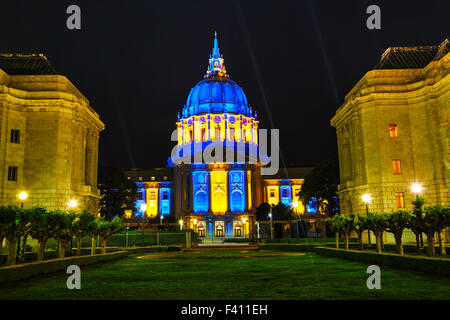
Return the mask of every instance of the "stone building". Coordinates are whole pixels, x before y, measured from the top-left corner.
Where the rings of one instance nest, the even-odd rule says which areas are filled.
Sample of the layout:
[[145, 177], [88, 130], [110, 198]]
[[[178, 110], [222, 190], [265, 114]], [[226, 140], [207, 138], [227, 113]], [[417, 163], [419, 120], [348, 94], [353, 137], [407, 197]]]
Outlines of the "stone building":
[[69, 202], [81, 209], [86, 208], [94, 212], [98, 210], [97, 170], [99, 133], [105, 128], [97, 113], [91, 107], [88, 99], [64, 76], [58, 74], [43, 54], [0, 54], [0, 172], [1, 176], [0, 195], [1, 204], [13, 203], [17, 204], [21, 202], [17, 195], [22, 192], [26, 192], [28, 196], [23, 202], [24, 208], [39, 205], [49, 209], [67, 209]]
[[[369, 210], [379, 213], [388, 212], [403, 208], [411, 208], [417, 192], [424, 198], [427, 204], [450, 205], [449, 185], [450, 181], [449, 159], [450, 153], [449, 129], [450, 103], [450, 43], [447, 39], [438, 45], [413, 47], [390, 47], [382, 54], [381, 59], [374, 69], [367, 72], [346, 96], [344, 102], [331, 120], [331, 125], [336, 128], [339, 155], [340, 183], [338, 190], [342, 214], [365, 213], [365, 204], [362, 200], [363, 193], [370, 195]], [[414, 183], [422, 187], [422, 191], [411, 189]]]
[[[258, 154], [259, 143], [257, 114], [249, 104], [243, 89], [230, 79], [224, 65], [224, 60], [219, 51], [218, 41], [216, 36], [205, 77], [192, 88], [176, 124], [176, 155], [170, 156], [168, 167], [148, 170], [133, 169], [125, 172], [138, 186], [138, 200], [136, 204], [137, 211], [130, 218], [142, 216], [142, 204], [146, 205], [146, 214], [151, 217], [158, 216], [162, 219], [167, 215], [172, 213], [183, 222], [183, 226], [194, 230], [202, 237], [251, 237], [255, 235], [255, 209], [264, 202], [275, 204], [281, 202], [290, 207], [294, 200], [300, 202], [296, 210], [301, 214], [312, 211], [301, 203], [297, 196], [306, 174], [311, 171], [312, 167], [280, 169], [285, 175], [263, 176], [261, 170], [265, 163], [253, 156]], [[201, 156], [212, 155], [211, 149], [215, 150], [214, 155], [223, 154], [223, 158], [218, 161], [208, 162]]]

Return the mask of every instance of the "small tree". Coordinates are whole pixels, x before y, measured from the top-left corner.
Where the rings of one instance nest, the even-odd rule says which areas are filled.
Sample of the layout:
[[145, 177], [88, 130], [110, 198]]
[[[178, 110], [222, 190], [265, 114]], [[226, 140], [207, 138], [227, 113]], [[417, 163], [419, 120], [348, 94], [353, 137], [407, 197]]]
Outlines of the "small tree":
[[72, 230], [71, 226], [73, 221], [76, 217], [76, 214], [72, 212], [64, 212], [57, 210], [53, 212], [55, 221], [54, 224], [53, 236], [57, 242], [58, 248], [58, 258], [64, 258], [66, 249], [68, 248], [69, 243], [73, 237]]
[[84, 210], [79, 214], [77, 214], [77, 215], [73, 221], [71, 227], [72, 233], [77, 239], [77, 255], [80, 256], [81, 254], [81, 247], [82, 237], [89, 235], [91, 231], [92, 226], [92, 222], [96, 218], [90, 213], [86, 210]]
[[[0, 206], [0, 265], [1, 263], [1, 255], [3, 251], [3, 241], [8, 235], [9, 230], [10, 232], [9, 226], [15, 222], [17, 214], [17, 210], [16, 212], [17, 207], [4, 206]], [[8, 253], [9, 255], [9, 251], [8, 249]], [[15, 262], [15, 258], [14, 256], [14, 260]]]
[[448, 209], [439, 205], [434, 206], [425, 208], [424, 223], [425, 230], [427, 237], [427, 255], [431, 257], [435, 257], [435, 250], [434, 246], [435, 242], [435, 233], [438, 233], [441, 251], [442, 256], [446, 254], [445, 248], [445, 244], [443, 239], [442, 232], [447, 226], [448, 219], [447, 215]]
[[421, 252], [420, 236], [425, 232], [423, 217], [423, 207], [425, 203], [424, 199], [420, 197], [416, 197], [418, 198], [411, 203], [415, 206], [414, 207], [412, 213], [409, 218], [408, 224], [408, 228], [415, 234], [416, 240], [417, 252]]
[[30, 226], [29, 233], [31, 237], [38, 240], [37, 261], [41, 261], [44, 259], [45, 249], [48, 239], [52, 237], [55, 226], [57, 219], [54, 214], [41, 207], [37, 207], [27, 211], [30, 216]]
[[99, 219], [94, 219], [96, 220], [91, 221], [89, 226], [88, 229], [88, 235], [92, 236], [91, 237], [91, 255], [95, 255], [96, 245], [97, 236], [99, 236], [99, 231], [100, 233], [99, 226]]
[[386, 231], [393, 233], [396, 243], [397, 251], [400, 255], [403, 255], [402, 237], [404, 229], [408, 227], [408, 225], [410, 218], [410, 213], [404, 210], [401, 210], [385, 215], [387, 228]]
[[16, 264], [17, 251], [17, 247], [20, 237], [25, 233], [26, 227], [29, 222], [29, 215], [26, 214], [25, 210], [13, 205], [0, 206], [0, 216], [3, 216], [3, 221], [9, 221], [3, 229], [4, 235], [8, 241], [8, 250], [7, 265], [12, 265]]
[[368, 224], [368, 228], [373, 231], [376, 237], [376, 240], [377, 252], [380, 253], [382, 252], [382, 239], [383, 233], [386, 229], [387, 225], [386, 220], [386, 216], [382, 214], [376, 214], [369, 212], [368, 215], [367, 220]]
[[107, 221], [103, 219], [99, 219], [98, 222], [98, 230], [101, 241], [101, 252], [102, 254], [106, 253], [106, 242], [109, 237], [113, 234], [119, 232], [124, 228], [123, 226], [120, 218], [116, 217], [110, 222]]
[[339, 235], [344, 233], [343, 228], [343, 220], [341, 215], [335, 215], [331, 218], [330, 223], [330, 225], [331, 229], [335, 232], [336, 236], [336, 248], [339, 249]]
[[363, 244], [362, 235], [364, 231], [368, 229], [368, 224], [367, 217], [359, 214], [351, 214], [350, 216], [353, 220], [353, 232], [354, 230], [358, 237], [358, 246], [360, 251], [363, 251], [364, 247]]

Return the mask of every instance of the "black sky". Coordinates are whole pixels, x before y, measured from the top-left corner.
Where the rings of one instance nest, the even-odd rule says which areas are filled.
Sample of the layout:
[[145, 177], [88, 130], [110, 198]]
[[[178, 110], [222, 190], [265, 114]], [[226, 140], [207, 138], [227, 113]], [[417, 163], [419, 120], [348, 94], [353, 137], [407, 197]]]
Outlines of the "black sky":
[[[347, 93], [365, 73], [374, 67], [387, 46], [437, 45], [450, 33], [450, 1], [319, 1], [311, 0], [285, 1], [186, 1], [91, 1], [31, 1], [9, 0], [2, 2], [0, 9], [0, 52], [43, 52], [58, 72], [68, 77], [89, 100], [107, 127], [101, 134], [99, 160], [102, 165], [110, 164], [126, 167], [160, 167], [165, 165], [174, 143], [170, 141], [170, 135], [191, 88], [203, 78], [212, 46], [214, 30], [218, 32], [220, 48], [230, 77], [244, 89], [249, 102], [257, 112], [262, 128], [279, 127], [283, 158], [287, 164], [317, 164], [337, 152], [335, 131], [328, 123]], [[73, 3], [81, 7], [83, 29], [75, 31], [66, 29], [66, 8]], [[366, 26], [366, 7], [375, 3], [381, 7], [382, 30], [368, 30]]]

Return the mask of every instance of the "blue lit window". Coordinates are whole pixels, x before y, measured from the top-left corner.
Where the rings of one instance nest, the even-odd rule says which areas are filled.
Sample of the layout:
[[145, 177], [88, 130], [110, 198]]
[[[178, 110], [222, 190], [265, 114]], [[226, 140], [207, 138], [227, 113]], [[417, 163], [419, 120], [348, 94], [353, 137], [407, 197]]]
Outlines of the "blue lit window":
[[208, 200], [208, 172], [204, 171], [193, 171], [193, 207], [195, 213], [207, 213], [209, 205]]
[[284, 205], [289, 206], [291, 205], [291, 190], [290, 186], [281, 186], [280, 189], [281, 197], [281, 201]]
[[245, 212], [245, 201], [244, 172], [239, 170], [234, 170], [229, 172], [230, 177], [229, 181], [230, 187], [230, 208], [232, 212]]

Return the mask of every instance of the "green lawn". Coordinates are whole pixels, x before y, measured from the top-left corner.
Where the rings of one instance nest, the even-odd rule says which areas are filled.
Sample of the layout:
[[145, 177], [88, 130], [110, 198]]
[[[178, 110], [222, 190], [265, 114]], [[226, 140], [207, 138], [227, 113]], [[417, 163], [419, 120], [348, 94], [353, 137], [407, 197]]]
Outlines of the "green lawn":
[[19, 282], [0, 285], [0, 299], [450, 299], [450, 278], [437, 277], [421, 273], [386, 267], [381, 267], [381, 290], [369, 290], [366, 286], [367, 273], [365, 264], [311, 254], [280, 253], [269, 251], [265, 252], [246, 252], [162, 253], [142, 256], [138, 255], [108, 263], [81, 268], [81, 290], [67, 290], [66, 285], [67, 274], [63, 272]]

